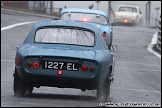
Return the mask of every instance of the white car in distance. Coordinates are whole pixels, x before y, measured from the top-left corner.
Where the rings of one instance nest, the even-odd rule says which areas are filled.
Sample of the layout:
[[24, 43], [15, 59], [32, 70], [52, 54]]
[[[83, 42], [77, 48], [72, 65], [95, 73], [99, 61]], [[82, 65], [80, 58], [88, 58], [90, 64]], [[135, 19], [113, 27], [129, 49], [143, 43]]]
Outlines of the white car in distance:
[[143, 20], [142, 13], [139, 7], [134, 5], [122, 5], [118, 6], [118, 7], [115, 13], [114, 14], [114, 23], [119, 24], [119, 23], [122, 24], [120, 23], [127, 24], [134, 24], [132, 25], [138, 24], [142, 24]]

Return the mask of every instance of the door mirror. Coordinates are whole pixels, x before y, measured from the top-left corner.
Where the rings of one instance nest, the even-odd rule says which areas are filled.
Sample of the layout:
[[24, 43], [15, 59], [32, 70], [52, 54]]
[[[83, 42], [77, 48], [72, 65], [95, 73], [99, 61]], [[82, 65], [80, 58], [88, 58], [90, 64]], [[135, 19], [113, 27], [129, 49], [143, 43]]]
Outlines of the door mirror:
[[118, 50], [118, 49], [117, 45], [113, 45], [110, 47], [110, 51], [115, 52], [119, 51]]
[[16, 46], [16, 50], [15, 48], [16, 51], [19, 47], [20, 46]]

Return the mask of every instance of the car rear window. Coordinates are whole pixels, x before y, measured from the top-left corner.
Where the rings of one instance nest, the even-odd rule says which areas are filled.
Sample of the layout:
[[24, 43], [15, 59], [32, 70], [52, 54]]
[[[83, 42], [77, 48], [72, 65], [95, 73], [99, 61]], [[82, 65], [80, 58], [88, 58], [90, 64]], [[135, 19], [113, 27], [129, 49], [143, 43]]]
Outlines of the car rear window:
[[107, 17], [105, 17], [101, 15], [96, 14], [84, 13], [77, 13], [71, 12], [73, 13], [63, 13], [60, 18], [60, 20], [66, 20], [81, 21], [85, 21], [90, 22], [97, 23], [105, 25], [109, 24], [108, 23], [108, 22], [106, 18]]
[[80, 29], [58, 28], [41, 28], [43, 29], [38, 29], [36, 32], [36, 33], [35, 37], [34, 42], [41, 43], [51, 43], [68, 44], [78, 45], [89, 46], [94, 46], [95, 44], [95, 37], [93, 32], [92, 34], [92, 32]]
[[119, 11], [128, 12], [137, 12], [137, 9], [132, 7], [121, 7], [117, 10]]

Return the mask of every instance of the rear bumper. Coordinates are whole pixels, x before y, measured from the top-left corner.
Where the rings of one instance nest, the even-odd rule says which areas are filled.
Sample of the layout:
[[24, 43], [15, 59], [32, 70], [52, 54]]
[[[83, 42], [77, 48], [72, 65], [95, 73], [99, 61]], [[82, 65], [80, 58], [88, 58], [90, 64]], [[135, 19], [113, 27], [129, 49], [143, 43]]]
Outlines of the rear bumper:
[[16, 67], [16, 71], [18, 74], [21, 80], [25, 81], [23, 82], [29, 83], [36, 87], [43, 86], [55, 87], [62, 88], [74, 88], [86, 90], [86, 89], [89, 90], [96, 89], [99, 81], [98, 82], [97, 78], [98, 80], [97, 75], [96, 75], [92, 77], [86, 78], [88, 77], [82, 78], [74, 78], [57, 75], [55, 76], [44, 75], [31, 73], [27, 72], [19, 67]]
[[137, 20], [126, 19], [127, 21], [128, 22], [124, 22], [125, 19], [114, 19], [114, 23], [126, 23], [133, 24], [137, 24], [141, 21]]

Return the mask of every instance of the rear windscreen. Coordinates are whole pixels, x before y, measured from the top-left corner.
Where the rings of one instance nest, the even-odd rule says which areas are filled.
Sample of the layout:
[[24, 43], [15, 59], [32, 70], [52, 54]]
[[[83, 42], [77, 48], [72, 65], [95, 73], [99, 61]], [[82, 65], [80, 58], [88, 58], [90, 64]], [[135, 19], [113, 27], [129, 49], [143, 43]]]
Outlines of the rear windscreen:
[[107, 19], [105, 19], [107, 18], [103, 16], [98, 14], [83, 13], [63, 13], [60, 18], [60, 20], [67, 20], [78, 21], [87, 22], [91, 22], [100, 24], [107, 25], [108, 23]]
[[89, 31], [81, 30], [74, 29], [60, 28], [44, 28], [42, 29], [38, 29], [36, 32], [36, 33], [35, 37], [34, 42], [41, 43], [51, 43], [68, 44], [78, 45], [89, 46], [94, 46], [95, 42], [95, 38], [93, 33]]
[[121, 7], [117, 10], [119, 11], [128, 12], [137, 12], [137, 9], [132, 7]]

